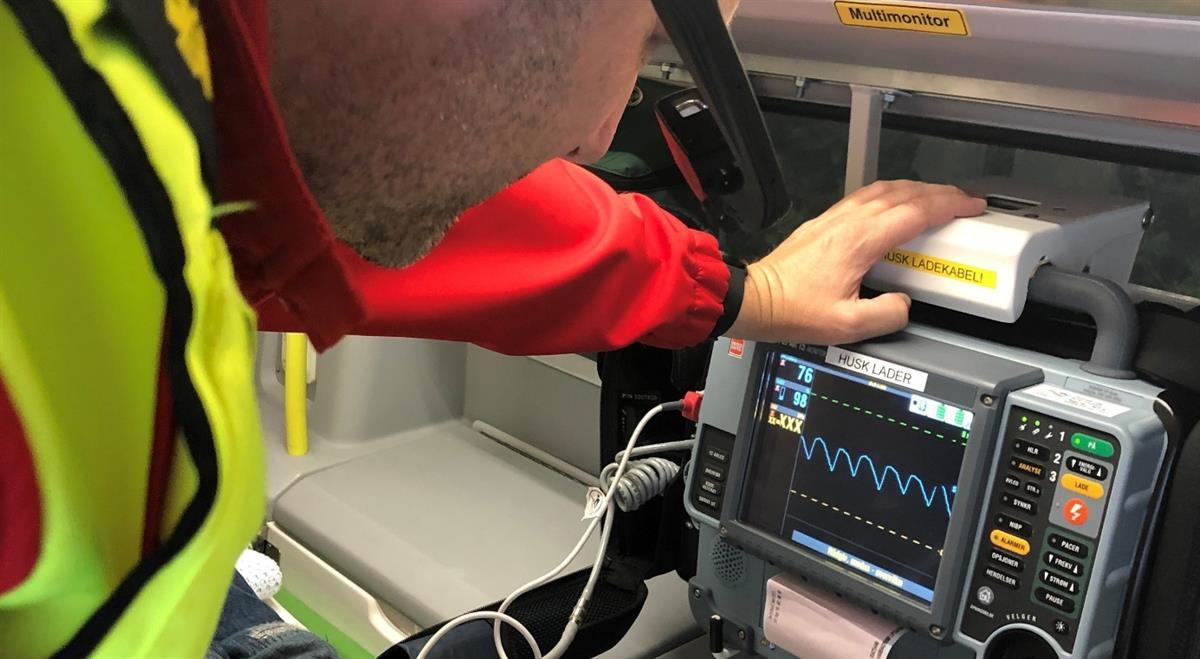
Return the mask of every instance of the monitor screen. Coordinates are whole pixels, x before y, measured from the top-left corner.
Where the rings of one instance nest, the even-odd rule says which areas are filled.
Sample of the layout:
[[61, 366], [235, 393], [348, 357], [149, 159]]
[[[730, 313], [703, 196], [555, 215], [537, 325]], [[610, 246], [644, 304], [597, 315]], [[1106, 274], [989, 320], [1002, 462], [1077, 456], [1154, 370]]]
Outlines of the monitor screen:
[[739, 518], [743, 523], [864, 575], [882, 587], [929, 605], [932, 601], [972, 419], [972, 412], [897, 385], [808, 360], [780, 350], [766, 355], [767, 380], [759, 401]]

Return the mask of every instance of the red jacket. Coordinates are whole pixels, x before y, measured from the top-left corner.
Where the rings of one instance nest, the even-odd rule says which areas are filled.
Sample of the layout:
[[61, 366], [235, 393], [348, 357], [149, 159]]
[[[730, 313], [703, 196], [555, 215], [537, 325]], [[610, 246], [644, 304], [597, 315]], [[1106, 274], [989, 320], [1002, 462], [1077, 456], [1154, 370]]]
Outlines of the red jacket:
[[[203, 0], [202, 13], [210, 50], [221, 151], [222, 200], [254, 200], [257, 209], [219, 219], [244, 292], [259, 312], [262, 330], [304, 330], [321, 350], [350, 333], [465, 340], [510, 353], [548, 353], [601, 350], [638, 342], [662, 346], [688, 346], [708, 336], [721, 314], [730, 276], [711, 235], [688, 229], [644, 196], [619, 194], [583, 170], [560, 160], [548, 163], [487, 202], [464, 213], [442, 243], [426, 258], [404, 270], [371, 266], [336, 239], [313, 200], [294, 161], [266, 82], [266, 0]], [[0, 381], [0, 547], [0, 594], [20, 583], [34, 566], [39, 552], [41, 514], [31, 455], [16, 411]]]
[[709, 336], [722, 312], [730, 274], [711, 235], [690, 229], [642, 195], [620, 195], [583, 169], [560, 160], [549, 162], [486, 202], [465, 212], [443, 241], [430, 255], [408, 268], [392, 269], [371, 265], [337, 240], [308, 190], [293, 157], [267, 83], [266, 0], [235, 2], [209, 0], [202, 6], [210, 53], [221, 151], [222, 200], [254, 200], [257, 209], [218, 221], [229, 245], [244, 292], [259, 312], [261, 330], [305, 330], [320, 350], [350, 333], [464, 340], [503, 352], [527, 354], [603, 350], [638, 342], [667, 347], [689, 346]]

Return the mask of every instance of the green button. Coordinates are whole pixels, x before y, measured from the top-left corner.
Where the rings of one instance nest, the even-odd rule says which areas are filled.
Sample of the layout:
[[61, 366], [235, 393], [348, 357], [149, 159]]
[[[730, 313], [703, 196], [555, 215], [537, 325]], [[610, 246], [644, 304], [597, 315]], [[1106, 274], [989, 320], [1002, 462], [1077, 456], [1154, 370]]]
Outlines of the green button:
[[1111, 457], [1114, 453], [1114, 447], [1112, 443], [1105, 440], [1081, 433], [1076, 433], [1072, 435], [1071, 444], [1073, 448], [1090, 453], [1099, 457], [1106, 458]]

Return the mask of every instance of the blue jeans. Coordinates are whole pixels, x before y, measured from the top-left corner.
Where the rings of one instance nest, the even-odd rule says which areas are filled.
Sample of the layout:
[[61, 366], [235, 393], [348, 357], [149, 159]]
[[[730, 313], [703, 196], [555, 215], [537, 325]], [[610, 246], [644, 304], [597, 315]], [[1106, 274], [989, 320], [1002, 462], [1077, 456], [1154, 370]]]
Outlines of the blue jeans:
[[216, 632], [205, 659], [337, 659], [337, 652], [325, 640], [306, 630], [283, 622], [273, 610], [258, 598], [241, 576], [235, 572], [234, 578], [225, 601]]

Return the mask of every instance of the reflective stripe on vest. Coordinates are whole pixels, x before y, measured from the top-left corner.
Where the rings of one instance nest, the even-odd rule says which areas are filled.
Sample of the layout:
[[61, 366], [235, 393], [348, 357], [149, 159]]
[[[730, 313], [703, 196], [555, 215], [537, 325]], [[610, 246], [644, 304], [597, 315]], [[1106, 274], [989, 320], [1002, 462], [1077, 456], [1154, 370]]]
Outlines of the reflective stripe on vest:
[[[211, 227], [211, 201], [203, 181], [196, 137], [171, 97], [102, 0], [62, 0], [58, 2], [0, 1], [0, 55], [9, 92], [0, 103], [0, 245], [7, 246], [0, 261], [0, 374], [24, 426], [34, 462], [43, 509], [42, 549], [26, 581], [0, 596], [0, 655], [18, 657], [95, 655], [109, 657], [201, 656], [209, 643], [238, 553], [261, 523], [264, 502], [262, 446], [252, 386], [253, 319], [238, 290], [223, 240]], [[142, 558], [140, 550], [160, 344], [164, 346], [179, 436], [162, 546]]]

